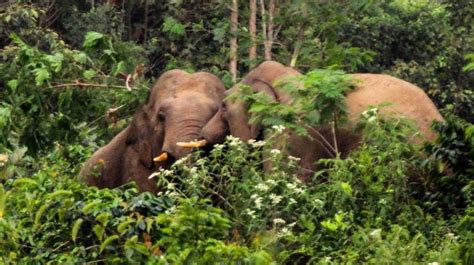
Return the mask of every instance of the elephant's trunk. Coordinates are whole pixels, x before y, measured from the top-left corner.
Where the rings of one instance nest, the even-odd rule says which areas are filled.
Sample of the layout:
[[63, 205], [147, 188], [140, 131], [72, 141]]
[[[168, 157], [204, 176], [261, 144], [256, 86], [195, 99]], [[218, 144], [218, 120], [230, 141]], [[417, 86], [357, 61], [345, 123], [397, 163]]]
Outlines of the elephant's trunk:
[[204, 146], [207, 142], [200, 141], [196, 142], [200, 137], [200, 133], [204, 124], [204, 122], [198, 119], [192, 119], [188, 118], [179, 122], [177, 122], [175, 126], [166, 130], [162, 151], [172, 157], [176, 159], [182, 158], [191, 152], [191, 147], [199, 147]]

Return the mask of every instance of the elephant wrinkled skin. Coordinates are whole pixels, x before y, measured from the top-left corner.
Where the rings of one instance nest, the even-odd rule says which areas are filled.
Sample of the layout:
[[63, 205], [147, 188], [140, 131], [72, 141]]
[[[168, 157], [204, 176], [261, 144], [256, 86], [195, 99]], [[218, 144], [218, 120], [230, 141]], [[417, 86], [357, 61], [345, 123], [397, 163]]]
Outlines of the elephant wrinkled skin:
[[[217, 111], [224, 96], [224, 85], [217, 77], [209, 73], [201, 72], [190, 74], [180, 70], [170, 70], [162, 75], [151, 90], [148, 102], [135, 114], [130, 125], [123, 130], [106, 145], [95, 152], [85, 164], [80, 173], [80, 177], [89, 185], [93, 185], [102, 188], [113, 188], [132, 180], [136, 182], [141, 191], [156, 191], [156, 181], [147, 177], [158, 169], [169, 167], [175, 160], [181, 158], [190, 153], [193, 149], [179, 146], [177, 142], [188, 142], [199, 138], [203, 127]], [[154, 158], [160, 155], [168, 159], [154, 163]]]

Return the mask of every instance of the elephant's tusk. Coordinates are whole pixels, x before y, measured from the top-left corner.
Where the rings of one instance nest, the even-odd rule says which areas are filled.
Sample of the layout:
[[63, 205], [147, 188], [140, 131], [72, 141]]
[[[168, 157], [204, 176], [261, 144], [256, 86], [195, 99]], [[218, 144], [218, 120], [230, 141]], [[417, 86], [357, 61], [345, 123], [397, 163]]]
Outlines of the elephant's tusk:
[[181, 147], [190, 148], [199, 148], [204, 146], [207, 145], [207, 141], [205, 140], [200, 140], [200, 141], [182, 142], [177, 142], [177, 146]]
[[165, 152], [163, 153], [162, 154], [158, 156], [153, 159], [154, 162], [159, 162], [166, 161], [168, 158], [168, 154]]

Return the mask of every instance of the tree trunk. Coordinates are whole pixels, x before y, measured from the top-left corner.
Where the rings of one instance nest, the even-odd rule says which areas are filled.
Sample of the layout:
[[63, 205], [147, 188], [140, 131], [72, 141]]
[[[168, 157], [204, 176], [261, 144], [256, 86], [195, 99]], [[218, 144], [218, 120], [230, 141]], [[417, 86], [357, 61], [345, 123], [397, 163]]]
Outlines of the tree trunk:
[[270, 0], [269, 3], [268, 14], [268, 18], [267, 39], [268, 44], [266, 45], [265, 54], [265, 60], [272, 60], [272, 48], [274, 36], [274, 28], [273, 21], [275, 6], [274, 0]]
[[144, 29], [143, 43], [146, 44], [147, 40], [148, 28], [148, 24], [149, 14], [148, 16], [149, 10], [149, 5], [148, 0], [145, 0], [145, 12]]
[[238, 0], [232, 0], [231, 15], [231, 33], [232, 35], [230, 43], [230, 60], [229, 69], [231, 73], [233, 82], [236, 83], [237, 79], [237, 47], [238, 49], [237, 42], [238, 18]]
[[[304, 20], [299, 24], [299, 31], [297, 41], [294, 47], [290, 63], [290, 67], [295, 67], [297, 62], [298, 57], [300, 52], [300, 49], [303, 43], [304, 39], [304, 34], [306, 26], [305, 23], [306, 19], [302, 19]], [[308, 14], [308, 12], [306, 4], [303, 4], [302, 9], [302, 17], [306, 18]]]
[[[264, 0], [260, 0], [260, 8], [262, 20], [262, 29], [263, 37], [264, 49], [264, 53], [265, 55], [268, 48], [267, 45], [268, 45], [267, 38], [267, 33], [266, 20], [266, 16], [265, 5]], [[266, 59], [266, 55], [264, 58]]]
[[255, 0], [250, 0], [250, 9], [249, 28], [251, 43], [251, 45], [249, 51], [249, 63], [250, 61], [249, 68], [252, 69], [255, 65], [256, 55], [257, 51], [256, 36], [256, 19], [257, 5], [257, 1]]
[[[264, 56], [265, 60], [271, 60], [272, 58], [272, 48], [274, 36], [273, 35], [274, 28], [273, 21], [275, 6], [274, 0], [270, 0], [269, 2], [268, 13], [268, 17], [266, 16], [266, 12], [264, 0], [260, 0], [261, 11], [262, 21], [262, 29], [264, 40]], [[267, 25], [267, 18], [268, 20], [268, 28]]]

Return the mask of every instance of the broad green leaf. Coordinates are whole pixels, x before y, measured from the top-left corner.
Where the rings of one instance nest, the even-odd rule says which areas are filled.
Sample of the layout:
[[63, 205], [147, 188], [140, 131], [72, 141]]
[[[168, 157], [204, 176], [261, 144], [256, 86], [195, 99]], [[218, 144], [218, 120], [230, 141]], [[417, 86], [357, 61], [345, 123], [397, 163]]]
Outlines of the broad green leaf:
[[96, 221], [100, 222], [101, 224], [105, 226], [108, 221], [110, 217], [110, 214], [106, 212], [103, 212], [96, 217]]
[[100, 249], [100, 253], [102, 253], [102, 252], [111, 242], [119, 239], [119, 236], [117, 235], [113, 235], [111, 236], [106, 238], [102, 244], [101, 243]]
[[95, 77], [97, 73], [95, 72], [97, 71], [91, 70], [87, 70], [85, 71], [84, 71], [83, 75], [85, 79], [90, 80], [94, 77]]
[[76, 221], [73, 226], [71, 233], [72, 240], [75, 242], [77, 237], [78, 232], [84, 220], [81, 218], [77, 220]]
[[104, 38], [104, 34], [97, 32], [87, 32], [85, 38], [83, 45], [84, 48], [91, 48], [97, 45], [97, 44], [100, 40]]
[[98, 200], [94, 200], [83, 207], [82, 211], [84, 214], [88, 214], [93, 208], [101, 203], [102, 202]]
[[100, 241], [102, 241], [105, 231], [105, 227], [101, 225], [98, 224], [93, 227], [93, 230], [95, 234], [99, 240]]
[[63, 196], [69, 196], [73, 195], [73, 192], [68, 190], [59, 190], [57, 191], [56, 191], [48, 195], [48, 198], [52, 199], [52, 200], [56, 198], [56, 197]]
[[16, 90], [16, 89], [18, 86], [18, 80], [14, 79], [9, 81], [7, 82], [9, 83], [7, 83], [10, 88], [14, 90]]
[[87, 62], [87, 58], [88, 58], [86, 54], [83, 52], [79, 52], [73, 55], [73, 60], [79, 63], [84, 64]]
[[121, 223], [117, 226], [117, 230], [120, 234], [124, 234], [128, 229], [130, 225], [131, 224], [135, 222], [136, 221], [132, 219], [128, 219], [130, 220], [127, 220]]
[[33, 185], [39, 187], [39, 185], [35, 180], [28, 178], [18, 178], [20, 179], [16, 179], [13, 183], [13, 186], [16, 187], [26, 185]]
[[41, 218], [46, 209], [50, 206], [49, 203], [45, 203], [39, 208], [35, 215], [34, 224], [34, 226], [38, 228], [41, 224]]
[[36, 85], [39, 86], [43, 85], [45, 81], [49, 80], [51, 77], [50, 72], [45, 68], [36, 68], [38, 69], [34, 69], [33, 72], [35, 75], [35, 77]]

